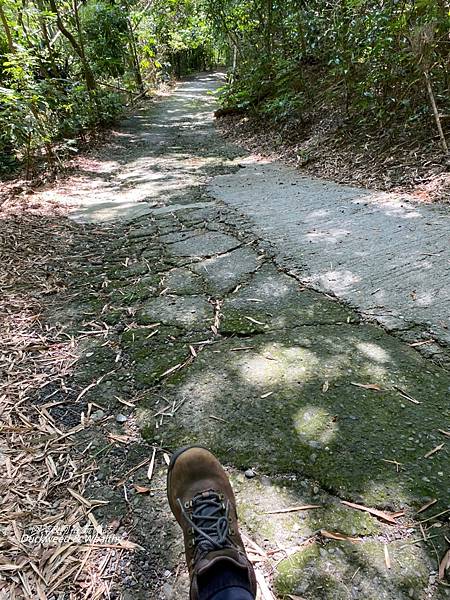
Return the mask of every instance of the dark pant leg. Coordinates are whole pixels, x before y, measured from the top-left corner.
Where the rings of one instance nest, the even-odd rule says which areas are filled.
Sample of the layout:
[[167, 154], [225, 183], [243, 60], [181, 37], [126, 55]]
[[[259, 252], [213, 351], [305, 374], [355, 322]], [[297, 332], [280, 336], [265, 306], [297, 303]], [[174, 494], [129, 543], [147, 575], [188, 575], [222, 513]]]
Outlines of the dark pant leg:
[[224, 560], [218, 562], [214, 565], [203, 575], [198, 579], [199, 600], [254, 600], [254, 595], [251, 591], [251, 585], [246, 570], [238, 567], [228, 561]]

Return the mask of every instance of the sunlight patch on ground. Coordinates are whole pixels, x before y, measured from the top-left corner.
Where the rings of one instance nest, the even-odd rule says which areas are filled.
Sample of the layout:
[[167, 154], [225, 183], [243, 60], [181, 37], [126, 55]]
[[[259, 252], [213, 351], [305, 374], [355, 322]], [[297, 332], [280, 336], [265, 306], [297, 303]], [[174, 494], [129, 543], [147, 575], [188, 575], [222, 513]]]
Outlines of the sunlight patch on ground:
[[298, 347], [284, 348], [277, 344], [268, 344], [262, 348], [259, 355], [248, 357], [242, 357], [236, 364], [237, 367], [243, 380], [255, 386], [264, 386], [268, 384], [284, 383], [289, 384], [296, 382], [305, 382], [312, 377], [317, 369], [319, 361], [317, 357], [314, 353], [307, 349]]
[[294, 424], [295, 428], [298, 433], [301, 440], [307, 443], [312, 442], [316, 443], [318, 442], [324, 445], [331, 443], [338, 434], [338, 426], [332, 415], [324, 408], [311, 405], [308, 405], [298, 410], [294, 418]]
[[330, 288], [336, 293], [345, 293], [345, 291], [351, 288], [356, 284], [360, 282], [360, 277], [349, 270], [331, 270], [311, 279], [318, 281], [322, 285]]
[[379, 363], [384, 363], [392, 361], [391, 357], [387, 351], [378, 345], [370, 342], [360, 342], [356, 344], [357, 349], [364, 355], [373, 360]]

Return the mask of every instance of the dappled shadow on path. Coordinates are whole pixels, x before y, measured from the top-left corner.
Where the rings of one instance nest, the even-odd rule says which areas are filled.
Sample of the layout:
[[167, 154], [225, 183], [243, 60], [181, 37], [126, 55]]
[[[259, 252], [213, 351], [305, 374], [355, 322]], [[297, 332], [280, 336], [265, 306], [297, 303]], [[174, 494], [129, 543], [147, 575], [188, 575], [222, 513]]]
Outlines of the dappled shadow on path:
[[[339, 306], [328, 299], [328, 314], [314, 308], [320, 297], [302, 300], [300, 290], [296, 301], [280, 273], [280, 294], [270, 294], [272, 307], [264, 296], [264, 283], [259, 283], [259, 295], [251, 282], [238, 291], [242, 302], [226, 299], [222, 309], [226, 338], [200, 353], [194, 364], [160, 391], [165, 400], [181, 406], [177, 413], [156, 429], [152, 401], [139, 412], [148, 439], [172, 448], [191, 443], [206, 445], [226, 463], [242, 471], [251, 466], [260, 474], [261, 486], [237, 476], [236, 484], [245, 528], [264, 548], [280, 552], [280, 546], [295, 556], [280, 565], [279, 590], [312, 598], [354, 598], [363, 593], [371, 598], [421, 598], [436, 567], [435, 548], [441, 555], [446, 543], [440, 534], [429, 546], [394, 540], [422, 536], [414, 524], [413, 513], [432, 498], [438, 499], [432, 514], [447, 509], [448, 481], [445, 475], [449, 457], [447, 447], [427, 458], [426, 454], [441, 443], [442, 415], [448, 410], [445, 401], [450, 382], [449, 374], [425, 362], [418, 354], [376, 327], [343, 321]], [[361, 520], [359, 512], [339, 504], [339, 498], [391, 511], [407, 510], [397, 526], [383, 526], [372, 518]], [[359, 543], [333, 542], [322, 552], [317, 544], [303, 549], [302, 544], [324, 529], [361, 539]], [[263, 516], [266, 512], [318, 502], [324, 507], [302, 516]], [[386, 569], [383, 543], [388, 543], [393, 569]]]

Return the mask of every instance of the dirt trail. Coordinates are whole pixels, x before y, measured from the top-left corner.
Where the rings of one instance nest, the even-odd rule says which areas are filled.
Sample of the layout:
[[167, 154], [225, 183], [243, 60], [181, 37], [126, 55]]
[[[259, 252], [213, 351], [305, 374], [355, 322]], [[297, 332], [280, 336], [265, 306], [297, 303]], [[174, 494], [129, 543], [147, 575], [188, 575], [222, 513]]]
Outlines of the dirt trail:
[[[123, 124], [106, 148], [88, 159], [75, 177], [44, 193], [47, 199], [74, 204], [72, 215], [84, 235], [68, 259], [68, 291], [61, 293], [46, 315], [49, 324], [62, 324], [81, 354], [72, 377], [70, 394], [60, 389], [54, 398], [68, 403], [51, 410], [62, 429], [90, 416], [76, 439], [99, 469], [88, 480], [87, 495], [108, 502], [92, 511], [100, 525], [140, 545], [140, 550], [118, 554], [98, 576], [109, 580], [113, 599], [187, 598], [187, 579], [180, 536], [165, 500], [165, 460], [177, 446], [198, 442], [211, 448], [226, 463], [236, 491], [241, 521], [254, 563], [281, 599], [290, 593], [308, 599], [402, 599], [449, 598], [449, 589], [437, 580], [438, 560], [444, 553], [449, 535], [448, 511], [450, 442], [440, 430], [449, 430], [450, 373], [378, 326], [366, 323], [355, 310], [306, 286], [298, 264], [285, 261], [280, 269], [278, 253], [264, 238], [270, 222], [275, 228], [280, 221], [276, 206], [265, 213], [266, 226], [242, 216], [260, 188], [257, 174], [243, 186], [246, 170], [260, 167], [239, 167], [243, 153], [217, 137], [212, 124], [213, 98], [207, 92], [219, 85], [216, 76], [202, 75], [180, 84], [169, 98], [142, 110]], [[221, 186], [238, 184], [241, 203], [227, 195], [231, 208], [209, 193], [207, 183], [222, 174]], [[341, 499], [385, 511], [384, 519], [341, 503]], [[320, 505], [316, 509], [290, 510], [304, 504]], [[149, 480], [148, 468], [153, 454], [156, 461]], [[417, 516], [417, 509], [434, 500], [430, 507]], [[89, 326], [92, 336], [80, 335]]]

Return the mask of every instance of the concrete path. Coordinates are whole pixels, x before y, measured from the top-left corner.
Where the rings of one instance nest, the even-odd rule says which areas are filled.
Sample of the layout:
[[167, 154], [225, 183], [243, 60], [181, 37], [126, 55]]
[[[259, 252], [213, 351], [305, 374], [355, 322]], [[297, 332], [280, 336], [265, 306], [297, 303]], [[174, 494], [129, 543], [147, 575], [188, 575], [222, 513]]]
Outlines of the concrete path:
[[[406, 197], [349, 187], [303, 176], [299, 171], [275, 161], [270, 164], [244, 164], [238, 172], [215, 178], [209, 187], [212, 194], [249, 217], [257, 233], [271, 243], [280, 263], [299, 275], [304, 282], [316, 289], [331, 293], [391, 330], [412, 330], [423, 340], [434, 339], [446, 345], [450, 345], [450, 207], [414, 204]], [[439, 354], [439, 348], [432, 344], [429, 350]]]
[[[203, 75], [180, 85], [171, 97], [143, 109], [112, 136], [111, 143], [89, 159], [74, 179], [50, 191], [54, 200], [71, 201], [84, 243], [75, 248], [67, 267], [67, 290], [58, 310], [47, 315], [49, 325], [65, 328], [80, 356], [67, 393], [78, 399], [70, 413], [88, 415], [89, 428], [74, 439], [99, 470], [89, 481], [89, 496], [108, 503], [92, 511], [98, 523], [140, 546], [138, 551], [117, 563], [115, 591], [125, 600], [186, 598], [188, 581], [180, 536], [165, 497], [166, 462], [173, 450], [182, 445], [198, 442], [211, 448], [227, 467], [237, 495], [240, 520], [255, 568], [277, 598], [421, 600], [449, 598], [449, 588], [438, 581], [438, 561], [446, 550], [449, 536], [449, 409], [450, 373], [377, 325], [365, 323], [358, 311], [301, 283], [321, 270], [301, 271], [299, 259], [315, 242], [300, 238], [296, 246], [281, 226], [281, 206], [291, 197], [278, 191], [299, 189], [300, 176], [277, 165], [237, 167], [243, 153], [218, 137], [213, 128], [211, 88], [218, 86], [216, 77]], [[340, 248], [337, 229], [363, 232], [357, 216], [370, 208], [352, 204], [355, 192], [343, 188], [339, 202], [347, 221], [339, 226], [337, 213], [315, 201], [317, 215], [291, 212], [291, 226], [324, 233], [322, 209], [329, 212], [336, 241], [331, 248]], [[278, 195], [265, 196], [265, 223], [249, 212], [275, 184], [280, 169], [288, 178], [276, 187]], [[291, 259], [282, 261], [297, 277], [279, 268], [281, 235], [290, 240]], [[206, 186], [212, 178], [214, 193], [226, 202], [211, 197]], [[389, 219], [383, 210], [374, 208], [375, 219]], [[399, 224], [406, 228], [405, 209], [400, 209]], [[58, 406], [51, 415], [65, 425]], [[323, 270], [344, 271], [343, 265], [325, 266]], [[444, 248], [434, 242], [430, 252], [436, 254]], [[381, 279], [371, 287], [385, 289]], [[348, 205], [356, 210], [354, 225]], [[94, 335], [77, 339], [89, 329]], [[152, 455], [156, 460], [149, 476]], [[318, 508], [297, 509], [312, 504]], [[321, 184], [304, 182], [311, 188]]]

